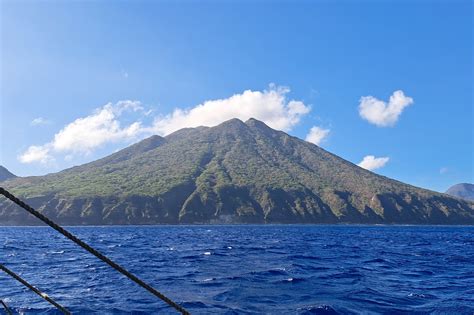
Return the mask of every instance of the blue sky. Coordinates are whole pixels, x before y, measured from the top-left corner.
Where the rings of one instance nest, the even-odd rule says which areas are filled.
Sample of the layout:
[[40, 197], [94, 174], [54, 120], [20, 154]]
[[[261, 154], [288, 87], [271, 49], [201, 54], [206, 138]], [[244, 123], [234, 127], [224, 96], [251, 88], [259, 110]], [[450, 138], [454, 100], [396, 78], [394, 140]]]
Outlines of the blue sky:
[[383, 175], [441, 192], [457, 182], [474, 182], [473, 77], [473, 9], [471, 1], [230, 1], [224, 2], [110, 1], [1, 1], [1, 139], [0, 164], [21, 176], [46, 174], [102, 157], [153, 133], [166, 134], [180, 127], [202, 123], [212, 125], [234, 114], [242, 118], [252, 115], [295, 136], [313, 141], [329, 151], [357, 164], [367, 157], [364, 165]]

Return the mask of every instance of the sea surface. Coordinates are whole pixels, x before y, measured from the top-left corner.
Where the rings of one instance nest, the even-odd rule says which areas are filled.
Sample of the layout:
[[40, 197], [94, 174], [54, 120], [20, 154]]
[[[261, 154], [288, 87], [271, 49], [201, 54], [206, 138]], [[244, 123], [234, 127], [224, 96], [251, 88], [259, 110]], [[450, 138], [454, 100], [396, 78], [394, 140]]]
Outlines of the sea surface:
[[[335, 226], [316, 225], [292, 226], [273, 225], [266, 226], [253, 225], [249, 226], [180, 226], [72, 227], [68, 229], [185, 307], [193, 314], [474, 314], [474, 227], [418, 226]], [[175, 314], [171, 308], [53, 230], [46, 227], [0, 227], [0, 262], [23, 277], [76, 314]], [[15, 313], [32, 314], [60, 314], [51, 305], [0, 271], [0, 296]]]

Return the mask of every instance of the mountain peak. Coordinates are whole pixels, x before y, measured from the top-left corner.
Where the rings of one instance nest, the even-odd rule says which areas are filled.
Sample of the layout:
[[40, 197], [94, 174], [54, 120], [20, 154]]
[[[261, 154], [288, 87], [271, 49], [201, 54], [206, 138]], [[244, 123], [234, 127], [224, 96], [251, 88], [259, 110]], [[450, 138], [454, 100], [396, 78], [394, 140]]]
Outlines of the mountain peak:
[[267, 133], [272, 132], [277, 132], [266, 124], [262, 121], [258, 120], [254, 118], [249, 118], [245, 123], [247, 126], [253, 129], [256, 129]]
[[4, 181], [12, 178], [16, 178], [17, 176], [12, 173], [6, 168], [5, 167], [0, 165], [0, 181]]
[[246, 125], [255, 127], [259, 127], [270, 128], [262, 121], [258, 120], [254, 118], [249, 118], [245, 123]]
[[227, 120], [216, 126], [245, 126], [245, 123], [241, 120], [238, 118], [234, 118]]
[[241, 120], [237, 118], [232, 118], [232, 119], [225, 121], [220, 124], [216, 126], [211, 128], [212, 129], [218, 132], [222, 132], [221, 131], [225, 134], [231, 133], [242, 134], [247, 130], [248, 130], [248, 126]]
[[446, 192], [446, 194], [447, 194], [457, 197], [469, 200], [474, 201], [474, 184], [468, 183], [460, 183], [450, 187]]

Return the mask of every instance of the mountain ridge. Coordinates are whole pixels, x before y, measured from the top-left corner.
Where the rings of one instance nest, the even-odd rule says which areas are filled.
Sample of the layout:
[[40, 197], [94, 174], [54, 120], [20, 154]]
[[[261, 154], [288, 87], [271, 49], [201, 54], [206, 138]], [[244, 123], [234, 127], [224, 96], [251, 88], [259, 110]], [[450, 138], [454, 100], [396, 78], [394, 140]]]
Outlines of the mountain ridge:
[[[214, 127], [202, 127], [181, 129], [165, 137], [153, 136], [99, 160], [44, 176], [13, 179], [1, 184], [53, 218], [65, 224], [123, 224], [236, 223], [363, 223], [414, 224], [474, 224], [474, 203], [412, 186], [368, 171], [317, 146], [269, 127], [262, 122], [252, 119], [243, 122], [237, 119], [232, 119]], [[1, 201], [0, 206], [0, 224], [35, 223], [31, 218], [24, 218], [15, 206]]]

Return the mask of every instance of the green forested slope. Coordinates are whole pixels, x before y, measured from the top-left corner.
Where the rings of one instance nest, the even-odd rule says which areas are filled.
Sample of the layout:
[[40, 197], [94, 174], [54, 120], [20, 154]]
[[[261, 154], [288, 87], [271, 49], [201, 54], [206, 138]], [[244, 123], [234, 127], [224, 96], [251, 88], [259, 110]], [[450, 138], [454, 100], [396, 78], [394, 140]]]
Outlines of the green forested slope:
[[[407, 223], [430, 224], [474, 224], [474, 203], [404, 184], [369, 172], [314, 145], [270, 128], [260, 121], [252, 119], [244, 123], [236, 118], [217, 126], [182, 129], [166, 137], [153, 136], [114, 154], [97, 161], [45, 176], [10, 179], [2, 183], [4, 187], [19, 195], [50, 216], [65, 224], [147, 224], [170, 223]], [[24, 216], [22, 211], [3, 200], [0, 204], [0, 224], [32, 224], [36, 220]]]

